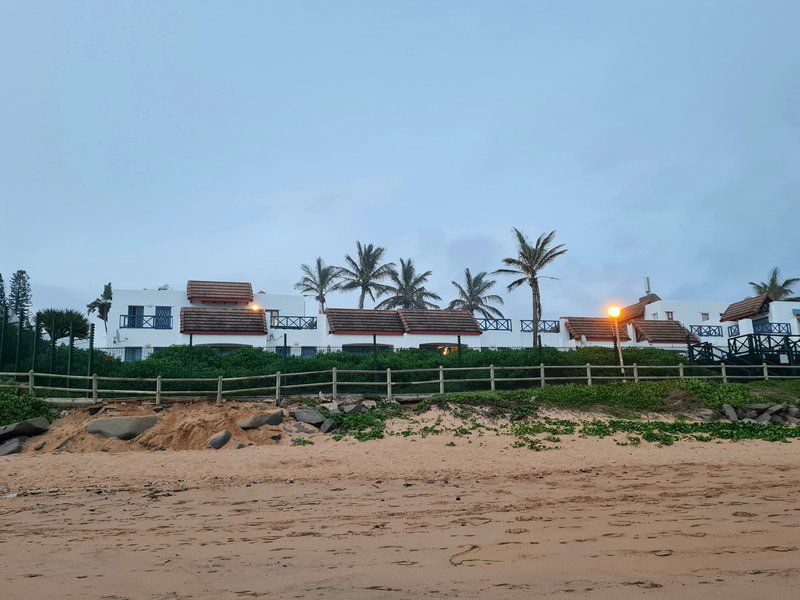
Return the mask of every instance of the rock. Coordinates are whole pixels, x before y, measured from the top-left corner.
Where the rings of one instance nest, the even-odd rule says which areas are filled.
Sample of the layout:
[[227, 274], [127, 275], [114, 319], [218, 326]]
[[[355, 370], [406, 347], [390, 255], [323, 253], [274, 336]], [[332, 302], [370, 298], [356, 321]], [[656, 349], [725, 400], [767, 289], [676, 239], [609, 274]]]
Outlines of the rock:
[[8, 439], [22, 436], [27, 437], [38, 435], [45, 432], [49, 429], [50, 425], [46, 418], [42, 417], [36, 417], [36, 418], [25, 420], [0, 427], [0, 442]]
[[761, 412], [771, 407], [773, 404], [765, 403], [755, 404], [749, 404], [744, 406], [745, 409], [750, 410], [754, 410], [760, 413]]
[[735, 409], [729, 404], [725, 404], [721, 407], [724, 414], [730, 421], [734, 422], [738, 421], [738, 417]]
[[278, 410], [268, 413], [262, 413], [250, 416], [236, 421], [237, 426], [245, 430], [253, 429], [257, 429], [265, 425], [270, 425], [274, 426], [283, 423], [283, 411]]
[[153, 412], [158, 413], [162, 412], [164, 409], [164, 407], [162, 406], [156, 406], [152, 408]]
[[784, 417], [785, 424], [795, 424], [800, 423], [800, 418], [786, 414], [788, 415]]
[[754, 410], [749, 410], [744, 413], [744, 417], [750, 419], [754, 419], [759, 415], [758, 411]]
[[[713, 421], [716, 417], [716, 412], [710, 409], [703, 409], [698, 412], [698, 416], [701, 420], [706, 421]], [[511, 416], [510, 414], [507, 416], [508, 420], [511, 420]]]
[[780, 425], [784, 424], [784, 420], [782, 416], [776, 414], [772, 414], [771, 416], [770, 414], [770, 422], [774, 424]]
[[759, 423], [768, 423], [772, 416], [766, 413], [763, 413], [756, 418], [755, 421]]
[[325, 417], [315, 409], [309, 408], [300, 408], [290, 411], [290, 415], [298, 422], [305, 423], [318, 427], [325, 421]]
[[358, 414], [367, 412], [370, 410], [362, 404], [349, 404], [351, 405], [346, 405], [342, 407], [342, 411], [346, 414]]
[[212, 436], [208, 441], [209, 446], [215, 449], [220, 449], [231, 439], [231, 434], [229, 430], [224, 430]]
[[295, 423], [295, 431], [299, 433], [311, 434], [315, 433], [316, 430], [308, 427], [302, 423]]
[[22, 450], [23, 443], [28, 438], [25, 436], [19, 436], [6, 441], [0, 444], [0, 456], [5, 456], [13, 454], [18, 453]]
[[36, 451], [38, 451], [42, 449], [46, 444], [46, 441], [41, 441], [35, 445], [33, 449]]
[[117, 417], [97, 419], [90, 422], [86, 429], [87, 432], [101, 435], [104, 437], [111, 437], [123, 440], [129, 440], [134, 438], [141, 434], [155, 425], [162, 419], [158, 416], [143, 416], [139, 417]]
[[788, 416], [793, 417], [798, 417], [799, 414], [800, 416], [800, 409], [796, 406], [788, 406], [785, 412]]
[[319, 404], [319, 408], [323, 408], [332, 413], [338, 413], [339, 411], [338, 404], [335, 402], [328, 402], [330, 403], [325, 403]]
[[361, 403], [361, 404], [365, 407], [369, 409], [374, 408], [377, 404], [378, 403], [374, 400], [366, 400]]
[[282, 436], [280, 433], [277, 433], [269, 437], [274, 441], [278, 442], [281, 440]]
[[87, 408], [88, 413], [93, 416], [97, 414], [103, 410], [103, 405], [95, 405]]
[[773, 414], [779, 412], [785, 408], [786, 408], [786, 405], [782, 404], [777, 404], [770, 407], [766, 410], [766, 414]]
[[246, 447], [245, 444], [241, 443], [237, 443], [235, 447], [236, 450], [245, 448]]
[[323, 433], [329, 433], [335, 430], [337, 427], [336, 423], [330, 419], [326, 419], [322, 424], [319, 429]]
[[757, 421], [751, 418], [743, 418], [745, 419], [741, 419], [740, 422], [745, 423], [757, 423]]

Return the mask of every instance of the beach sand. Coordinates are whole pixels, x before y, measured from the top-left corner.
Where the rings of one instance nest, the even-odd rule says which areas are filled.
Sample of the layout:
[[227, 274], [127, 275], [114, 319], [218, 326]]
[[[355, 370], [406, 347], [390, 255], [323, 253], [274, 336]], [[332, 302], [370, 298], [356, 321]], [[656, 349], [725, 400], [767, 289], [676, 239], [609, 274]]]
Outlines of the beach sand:
[[0, 487], [19, 496], [0, 498], [0, 586], [3, 598], [429, 598], [791, 598], [800, 587], [800, 444], [753, 442], [680, 442], [671, 447], [615, 445], [614, 440], [563, 436], [563, 449], [541, 452], [511, 447], [512, 437], [492, 434], [472, 439], [442, 435], [359, 442], [314, 435], [315, 445], [293, 447], [287, 444], [207, 451], [57, 453], [0, 458]]

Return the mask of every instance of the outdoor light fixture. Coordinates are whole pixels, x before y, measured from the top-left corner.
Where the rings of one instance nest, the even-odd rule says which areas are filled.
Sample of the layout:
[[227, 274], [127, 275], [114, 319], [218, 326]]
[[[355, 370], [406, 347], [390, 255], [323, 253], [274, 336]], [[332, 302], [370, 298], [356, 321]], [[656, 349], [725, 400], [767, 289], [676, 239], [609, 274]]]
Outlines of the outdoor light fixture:
[[252, 309], [250, 310], [256, 311], [261, 310], [261, 307], [256, 304], [252, 304], [250, 308]]
[[616, 319], [620, 316], [621, 310], [619, 306], [610, 306], [608, 309], [608, 315], [612, 318]]
[[619, 335], [618, 321], [621, 311], [620, 306], [609, 306], [607, 313], [613, 319], [614, 340], [616, 344], [621, 373], [624, 381], [626, 381], [625, 376], [625, 371], [621, 347]]

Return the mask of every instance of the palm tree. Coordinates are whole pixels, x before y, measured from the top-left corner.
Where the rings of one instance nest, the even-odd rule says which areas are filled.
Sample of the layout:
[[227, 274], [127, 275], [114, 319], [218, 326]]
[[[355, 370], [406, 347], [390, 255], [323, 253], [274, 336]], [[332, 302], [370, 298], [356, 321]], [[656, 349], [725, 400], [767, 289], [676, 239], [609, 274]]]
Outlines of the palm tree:
[[314, 294], [314, 298], [319, 302], [319, 312], [323, 313], [325, 309], [326, 299], [326, 294], [332, 291], [339, 289], [338, 277], [339, 273], [339, 268], [332, 265], [325, 265], [321, 257], [317, 257], [314, 270], [308, 264], [302, 264], [301, 269], [303, 276], [298, 283], [294, 284], [294, 288], [304, 293]]
[[107, 334], [107, 324], [110, 311], [112, 304], [112, 285], [110, 281], [109, 283], [105, 284], [102, 295], [91, 302], [87, 306], [87, 314], [91, 315], [93, 312], [97, 311], [99, 319], [103, 320], [105, 330]]
[[463, 286], [455, 281], [450, 282], [458, 291], [458, 298], [449, 303], [448, 309], [468, 310], [473, 314], [477, 312], [486, 318], [503, 318], [501, 311], [490, 304], [503, 304], [503, 299], [498, 295], [488, 293], [495, 284], [494, 280], [486, 279], [488, 273], [480, 272], [473, 277], [468, 267], [464, 272], [465, 278]]
[[755, 283], [750, 281], [749, 284], [758, 295], [762, 294], [766, 294], [773, 300], [779, 301], [792, 298], [793, 294], [792, 287], [800, 282], [800, 278], [790, 278], [780, 282], [781, 275], [779, 269], [776, 265], [770, 272], [768, 282]]
[[514, 228], [518, 248], [516, 257], [501, 259], [508, 268], [497, 269], [494, 273], [521, 276], [507, 285], [507, 290], [511, 291], [524, 284], [528, 284], [531, 288], [532, 298], [532, 316], [533, 346], [538, 346], [538, 333], [541, 314], [541, 298], [539, 282], [541, 278], [556, 279], [539, 274], [543, 269], [555, 260], [559, 256], [567, 252], [566, 248], [562, 243], [551, 248], [556, 232], [552, 231], [548, 234], [541, 234], [533, 246], [520, 229]]
[[371, 244], [362, 245], [361, 241], [357, 243], [357, 258], [355, 259], [348, 254], [344, 257], [348, 267], [340, 268], [341, 289], [347, 291], [360, 289], [358, 308], [363, 310], [365, 298], [367, 294], [373, 302], [382, 292], [383, 286], [380, 282], [388, 277], [391, 270], [395, 265], [391, 263], [380, 264], [385, 253], [385, 248]]
[[438, 305], [429, 302], [429, 300], [441, 300], [440, 296], [427, 290], [424, 286], [432, 272], [428, 271], [420, 274], [416, 274], [416, 269], [411, 259], [405, 260], [401, 258], [399, 272], [393, 265], [389, 272], [390, 283], [384, 285], [381, 294], [386, 294], [390, 296], [377, 305], [375, 309], [393, 309], [397, 308], [412, 309], [439, 309]]

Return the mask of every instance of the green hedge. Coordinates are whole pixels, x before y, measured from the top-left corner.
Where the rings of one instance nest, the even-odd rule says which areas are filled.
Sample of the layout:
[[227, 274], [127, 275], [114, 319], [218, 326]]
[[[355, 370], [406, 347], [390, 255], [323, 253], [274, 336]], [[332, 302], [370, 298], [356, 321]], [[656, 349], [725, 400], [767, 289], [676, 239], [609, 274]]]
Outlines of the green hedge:
[[44, 402], [32, 395], [28, 394], [19, 396], [12, 392], [5, 390], [0, 390], [0, 425], [5, 425], [37, 417], [50, 417], [50, 409]]

